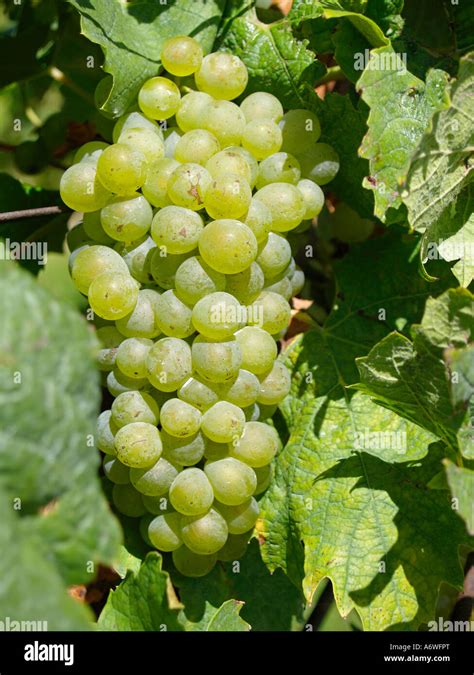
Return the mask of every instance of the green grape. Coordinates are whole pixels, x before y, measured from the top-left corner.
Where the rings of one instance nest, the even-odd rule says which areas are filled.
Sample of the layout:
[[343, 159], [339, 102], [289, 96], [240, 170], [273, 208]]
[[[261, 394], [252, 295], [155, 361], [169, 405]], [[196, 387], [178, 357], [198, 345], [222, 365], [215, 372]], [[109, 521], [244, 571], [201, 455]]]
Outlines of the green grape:
[[174, 255], [170, 254], [164, 249], [158, 246], [151, 256], [150, 265], [150, 271], [154, 280], [158, 285], [167, 290], [173, 289], [175, 284], [175, 276], [178, 269], [181, 264], [190, 257], [190, 254], [186, 254]]
[[288, 327], [291, 317], [291, 308], [288, 302], [280, 295], [273, 292], [263, 291], [258, 298], [254, 301], [249, 309], [249, 316], [248, 323], [253, 325], [257, 324], [264, 330], [273, 335], [278, 333]]
[[302, 179], [296, 184], [303, 197], [306, 209], [304, 216], [304, 220], [314, 219], [321, 211], [324, 205], [325, 198], [322, 189], [314, 182], [307, 179]]
[[244, 114], [247, 122], [257, 119], [267, 119], [278, 123], [284, 114], [283, 108], [279, 100], [271, 94], [264, 92], [255, 92], [244, 99], [240, 105], [240, 107]]
[[102, 208], [112, 196], [107, 188], [99, 178], [96, 164], [91, 162], [81, 162], [70, 167], [63, 173], [60, 183], [60, 195], [65, 204], [75, 211], [86, 212], [92, 212]]
[[200, 462], [204, 454], [205, 442], [203, 435], [199, 432], [195, 434], [191, 437], [181, 438], [169, 434], [163, 429], [161, 433], [163, 442], [164, 454], [168, 460], [177, 465], [186, 466], [192, 466]]
[[234, 296], [238, 301], [244, 305], [249, 304], [258, 297], [264, 286], [264, 275], [260, 267], [256, 262], [252, 262], [248, 268], [237, 274], [227, 275], [226, 288], [227, 292]]
[[137, 111], [132, 111], [121, 116], [116, 123], [113, 130], [113, 143], [117, 143], [122, 132], [123, 132], [129, 129], [146, 129], [152, 131], [161, 139], [163, 139], [163, 134], [161, 129], [158, 124], [141, 113]]
[[285, 232], [293, 229], [301, 223], [306, 211], [306, 205], [302, 194], [297, 187], [288, 183], [272, 183], [260, 189], [255, 195], [255, 199], [261, 201], [269, 208], [272, 218], [272, 230], [279, 232]]
[[176, 272], [175, 281], [176, 293], [181, 300], [189, 305], [193, 305], [202, 298], [209, 294], [219, 291], [223, 291], [226, 286], [226, 277], [222, 274], [214, 270], [208, 265], [204, 261], [201, 256], [192, 256], [181, 263]]
[[311, 180], [319, 185], [324, 185], [330, 182], [335, 177], [339, 170], [340, 163], [338, 154], [331, 146], [325, 143], [317, 143], [309, 147], [307, 147], [298, 154], [298, 159], [300, 163], [303, 177]]
[[107, 320], [114, 320], [123, 318], [133, 310], [137, 302], [139, 285], [128, 273], [127, 268], [127, 274], [123, 274], [111, 272], [107, 272], [96, 277], [92, 282], [89, 288], [88, 299], [91, 307], [95, 314]]
[[151, 237], [147, 237], [142, 241], [138, 242], [132, 242], [128, 244], [120, 244], [115, 248], [119, 252], [126, 263], [130, 273], [136, 280], [144, 284], [153, 282], [153, 278], [150, 271], [151, 257], [155, 244]]
[[182, 131], [187, 132], [191, 130], [200, 128], [202, 121], [204, 118], [207, 108], [213, 101], [212, 97], [203, 92], [193, 91], [184, 96], [181, 100], [176, 116], [176, 121], [179, 127]]
[[101, 348], [96, 357], [96, 362], [99, 370], [107, 372], [112, 370], [115, 364], [117, 349], [124, 338], [114, 326], [104, 326], [96, 330], [96, 335], [101, 345]]
[[194, 516], [206, 513], [210, 508], [214, 499], [214, 493], [210, 482], [205, 473], [200, 469], [192, 467], [183, 470], [174, 480], [169, 491], [169, 499], [174, 509], [183, 515]]
[[117, 143], [126, 145], [133, 149], [137, 150], [142, 153], [149, 165], [150, 165], [160, 158], [164, 157], [165, 151], [164, 142], [160, 135], [153, 130], [146, 128], [129, 128], [121, 132]]
[[245, 90], [248, 80], [248, 74], [246, 66], [237, 56], [223, 52], [215, 52], [205, 56], [199, 68], [195, 74], [195, 81], [198, 89], [207, 93], [217, 99], [231, 100], [237, 98]]
[[203, 56], [202, 48], [196, 40], [187, 36], [176, 36], [166, 40], [161, 51], [161, 61], [164, 68], [171, 74], [181, 77], [191, 75], [200, 67]]
[[288, 241], [281, 235], [271, 232], [268, 237], [267, 241], [257, 256], [257, 262], [262, 270], [266, 279], [274, 279], [283, 272], [288, 266], [291, 260], [291, 247]]
[[272, 227], [272, 215], [270, 210], [263, 202], [256, 199], [251, 199], [248, 211], [243, 222], [251, 229], [255, 236], [259, 245], [265, 242]]
[[239, 221], [232, 219], [214, 220], [204, 228], [199, 240], [199, 252], [207, 264], [215, 270], [224, 274], [236, 274], [246, 269], [257, 256], [257, 241], [251, 229]]
[[253, 403], [253, 404], [242, 409], [245, 415], [246, 422], [258, 421], [260, 417], [260, 407], [257, 403]]
[[319, 121], [315, 114], [309, 111], [302, 109], [294, 109], [289, 111], [285, 114], [280, 122], [283, 140], [282, 148], [284, 151], [296, 154], [303, 152], [317, 141], [321, 132]]
[[162, 443], [158, 429], [153, 424], [142, 422], [134, 422], [122, 427], [117, 431], [115, 438], [115, 446], [117, 456], [122, 463], [133, 468], [146, 468], [156, 463], [160, 457], [162, 452]]
[[250, 499], [254, 492], [257, 484], [256, 474], [252, 468], [240, 461], [232, 457], [206, 462], [204, 471], [210, 482], [213, 491], [217, 500], [223, 504], [231, 506], [236, 506], [244, 503]]
[[347, 243], [354, 243], [364, 241], [372, 234], [374, 227], [374, 222], [370, 220], [361, 218], [357, 212], [352, 209], [347, 205], [343, 203], [339, 203], [331, 217], [332, 234], [341, 241]]
[[205, 442], [204, 455], [207, 460], [213, 460], [222, 459], [229, 456], [229, 443], [217, 443], [207, 438], [206, 437]]
[[128, 391], [139, 390], [148, 385], [148, 380], [142, 379], [129, 378], [123, 375], [117, 368], [107, 374], [106, 382], [107, 388], [112, 396], [116, 397], [121, 393]]
[[158, 425], [159, 415], [159, 409], [154, 399], [147, 393], [133, 390], [119, 394], [112, 403], [111, 411], [112, 415], [111, 419], [117, 428], [121, 428], [133, 422], [142, 422], [154, 425]]
[[213, 179], [217, 179], [224, 175], [232, 174], [242, 179], [252, 187], [252, 172], [248, 161], [242, 154], [229, 149], [225, 149], [215, 154], [206, 162], [205, 167], [209, 172]]
[[149, 524], [148, 529], [148, 537], [153, 546], [159, 550], [165, 552], [175, 551], [181, 547], [182, 543], [180, 521], [181, 516], [177, 513], [168, 513], [156, 516]]
[[85, 233], [94, 243], [103, 244], [112, 244], [113, 239], [107, 235], [102, 226], [100, 220], [101, 210], [85, 213], [84, 212], [83, 223], [83, 228]]
[[260, 379], [260, 392], [257, 400], [260, 404], [269, 405], [277, 405], [286, 397], [290, 390], [291, 384], [291, 377], [287, 368], [281, 361], [276, 360], [271, 371]]
[[150, 350], [147, 357], [147, 363], [148, 378], [151, 384], [157, 389], [161, 391], [168, 392], [176, 391], [189, 377], [192, 371], [191, 348], [184, 340], [172, 337], [166, 337], [157, 341]]
[[151, 235], [156, 244], [164, 250], [174, 255], [187, 253], [192, 251], [197, 247], [200, 236], [204, 228], [203, 221], [199, 214], [193, 210], [179, 206], [170, 205], [161, 209], [154, 215], [151, 227]]
[[265, 286], [265, 292], [273, 292], [278, 294], [282, 296], [286, 301], [290, 300], [293, 294], [292, 290], [293, 290], [292, 284], [290, 280], [286, 275], [284, 277]]
[[101, 210], [100, 220], [103, 228], [107, 235], [113, 239], [122, 242], [132, 242], [146, 236], [152, 223], [153, 213], [151, 206], [143, 196], [136, 193], [127, 197], [116, 197]]
[[153, 289], [143, 289], [138, 292], [137, 302], [132, 312], [123, 318], [116, 321], [116, 325], [121, 334], [126, 337], [149, 338], [156, 338], [161, 332], [157, 319], [159, 305], [158, 301], [161, 295]]
[[247, 150], [258, 160], [262, 160], [279, 151], [282, 144], [282, 134], [280, 128], [275, 122], [265, 119], [256, 119], [247, 123], [242, 134], [242, 146]]
[[128, 269], [126, 264], [119, 254], [108, 247], [100, 245], [93, 245], [79, 251], [74, 258], [71, 268], [71, 276], [74, 284], [81, 293], [87, 295], [91, 284], [98, 276], [106, 272], [122, 274], [128, 274]]
[[67, 248], [69, 249], [70, 253], [68, 264], [69, 271], [71, 272], [73, 262], [79, 251], [88, 248], [97, 243], [88, 236], [84, 228], [82, 223], [80, 223], [67, 232], [66, 237]]
[[243, 132], [246, 124], [244, 115], [238, 106], [229, 101], [216, 100], [210, 103], [203, 112], [203, 117], [201, 122], [201, 126], [212, 133], [218, 140], [223, 148], [240, 145]]
[[197, 331], [206, 337], [213, 339], [224, 339], [232, 336], [235, 331], [242, 325], [242, 308], [239, 302], [231, 295], [225, 292], [216, 292], [207, 295], [200, 299], [194, 306], [192, 313], [192, 322]]
[[235, 337], [228, 338], [226, 341], [217, 341], [198, 335], [194, 340], [192, 346], [192, 365], [194, 370], [200, 377], [209, 382], [220, 383], [228, 382], [236, 377], [241, 366], [242, 358], [240, 347]]
[[257, 421], [246, 422], [242, 437], [230, 446], [230, 456], [235, 458], [254, 468], [262, 467], [270, 463], [281, 446], [278, 434], [274, 428], [264, 423]]
[[242, 408], [251, 406], [256, 402], [260, 389], [260, 383], [257, 377], [251, 372], [245, 369], [241, 369], [235, 381], [230, 384], [218, 386], [218, 391], [222, 399]]
[[235, 535], [229, 534], [226, 544], [217, 552], [217, 559], [224, 562], [233, 562], [238, 560], [243, 557], [246, 552], [249, 540], [251, 536], [252, 532], [248, 532], [241, 535]]
[[102, 464], [105, 476], [113, 483], [122, 485], [130, 483], [129, 468], [121, 463], [114, 455], [105, 455]]
[[256, 185], [258, 189], [272, 183], [288, 183], [296, 185], [300, 179], [301, 173], [300, 166], [298, 160], [290, 154], [285, 152], [277, 152], [264, 159], [259, 166], [259, 173], [257, 179]]
[[228, 535], [228, 527], [226, 522], [222, 515], [214, 509], [210, 509], [208, 513], [198, 516], [182, 516], [180, 520], [181, 530], [181, 536], [184, 543], [189, 549], [195, 553], [202, 555], [210, 555], [217, 552], [226, 542]]
[[247, 213], [251, 200], [252, 194], [251, 189], [246, 180], [234, 174], [224, 174], [213, 179], [204, 192], [204, 205], [208, 214], [214, 219], [227, 218], [239, 218]]
[[154, 515], [163, 515], [163, 513], [171, 512], [168, 503], [168, 499], [164, 496], [150, 496], [142, 495], [142, 500], [144, 505], [148, 512]]
[[146, 512], [140, 493], [136, 491], [132, 485], [128, 483], [129, 484], [114, 484], [112, 491], [112, 500], [116, 509], [122, 514], [131, 517], [142, 517]]
[[305, 276], [303, 271], [297, 268], [290, 277], [290, 281], [292, 286], [292, 294], [291, 292], [292, 297], [299, 295], [303, 288], [305, 283]]
[[[148, 351], [153, 344], [152, 340], [141, 338], [133, 338], [125, 339], [121, 335], [121, 340], [117, 348], [114, 349], [115, 353], [115, 358], [112, 367], [116, 365], [122, 374], [131, 379], [139, 379], [143, 380], [146, 376], [146, 371], [145, 362]], [[116, 331], [119, 336], [120, 334], [118, 331]]]
[[235, 336], [239, 344], [242, 355], [242, 368], [258, 375], [268, 372], [272, 367], [277, 354], [277, 346], [275, 341], [270, 334], [257, 326], [246, 326], [237, 332]]
[[161, 77], [153, 77], [145, 82], [141, 88], [138, 95], [138, 102], [141, 109], [147, 117], [158, 120], [164, 120], [173, 116], [178, 109], [180, 101], [180, 93], [176, 84], [167, 78]]
[[175, 157], [179, 162], [186, 163], [195, 163], [205, 165], [208, 160], [214, 155], [220, 151], [220, 144], [216, 137], [209, 131], [202, 129], [194, 129], [185, 133], [178, 141], [175, 148]]
[[112, 414], [110, 409], [105, 411], [101, 412], [97, 420], [96, 427], [96, 445], [99, 450], [109, 455], [115, 455], [115, 435], [117, 428], [111, 418]]
[[153, 519], [153, 515], [149, 514], [146, 514], [140, 518], [139, 525], [139, 531], [142, 538], [146, 545], [152, 548], [153, 546], [149, 538], [148, 533], [148, 528], [150, 523]]
[[254, 494], [258, 495], [264, 492], [268, 487], [273, 477], [273, 468], [271, 464], [265, 466], [254, 469], [257, 477], [257, 486]]
[[176, 126], [170, 126], [165, 129], [164, 134], [164, 138], [165, 158], [174, 158], [175, 148], [182, 135], [181, 130]]
[[218, 401], [218, 396], [215, 391], [195, 377], [190, 377], [179, 389], [177, 394], [180, 399], [190, 404], [202, 412], [206, 410]]
[[97, 165], [97, 174], [100, 181], [109, 191], [117, 194], [126, 196], [132, 194], [144, 184], [146, 178], [147, 168], [146, 158], [140, 151], [121, 143], [117, 143], [104, 150], [99, 158]]
[[160, 497], [167, 494], [170, 486], [182, 467], [174, 464], [162, 456], [151, 467], [145, 468], [131, 468], [129, 471], [129, 477], [132, 484], [142, 495], [156, 497]]
[[144, 196], [153, 206], [161, 208], [172, 204], [171, 199], [169, 198], [167, 190], [169, 178], [175, 169], [179, 166], [179, 162], [172, 158], [166, 157], [162, 157], [149, 166], [146, 179], [142, 187], [142, 192]]
[[198, 432], [201, 424], [201, 415], [200, 411], [188, 403], [177, 398], [170, 398], [163, 406], [161, 410], [161, 424], [164, 430], [172, 436], [182, 438], [193, 436]]
[[258, 174], [259, 165], [257, 159], [247, 150], [239, 145], [225, 147], [225, 151], [234, 153], [239, 155], [244, 158], [247, 162], [250, 168], [251, 176], [249, 183], [252, 188], [255, 186]]
[[184, 546], [182, 546], [172, 553], [173, 562], [178, 572], [187, 577], [193, 577], [197, 578], [205, 576], [212, 570], [216, 563], [217, 559], [215, 554], [206, 556], [195, 554]]
[[241, 436], [245, 423], [245, 415], [239, 407], [226, 401], [219, 401], [210, 408], [202, 415], [201, 428], [206, 437], [218, 443], [224, 443], [233, 441]]
[[241, 504], [234, 506], [229, 506], [221, 503], [216, 504], [216, 508], [225, 520], [230, 534], [237, 535], [241, 535], [248, 532], [253, 529], [257, 520], [259, 513], [259, 506], [256, 500], [252, 497], [247, 501]]
[[108, 143], [101, 141], [92, 141], [86, 143], [79, 148], [76, 152], [74, 156], [73, 163], [77, 164], [82, 161], [91, 161], [96, 162], [101, 153], [105, 148], [109, 147]]
[[279, 405], [266, 405], [259, 402], [260, 415], [259, 416], [259, 421], [264, 421], [272, 418], [276, 411]]
[[172, 173], [168, 180], [168, 195], [174, 204], [196, 211], [204, 207], [204, 203], [203, 196], [212, 179], [208, 171], [202, 166], [196, 163], [187, 163], [179, 166]]
[[195, 332], [195, 328], [192, 322], [192, 310], [177, 297], [176, 293], [172, 290], [168, 290], [159, 296], [157, 303], [157, 322], [160, 329], [166, 336], [181, 338], [187, 338]]

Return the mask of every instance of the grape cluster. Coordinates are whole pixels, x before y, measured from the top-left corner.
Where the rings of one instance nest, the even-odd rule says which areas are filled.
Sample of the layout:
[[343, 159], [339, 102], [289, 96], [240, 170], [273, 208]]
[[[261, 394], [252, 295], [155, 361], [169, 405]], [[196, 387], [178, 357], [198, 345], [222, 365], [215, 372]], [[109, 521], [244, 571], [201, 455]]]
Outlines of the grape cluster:
[[251, 93], [238, 105], [231, 101], [244, 93], [249, 75], [241, 59], [224, 51], [203, 56], [200, 45], [190, 37], [176, 37], [165, 42], [161, 62], [171, 77], [152, 77], [138, 93], [138, 106], [119, 118], [113, 131], [113, 144], [95, 142], [84, 145], [61, 180], [61, 196], [69, 207], [84, 214], [82, 223], [69, 233], [71, 276], [77, 288], [86, 295], [97, 320], [97, 334], [102, 346], [97, 358], [114, 404], [98, 418], [97, 447], [104, 452], [103, 469], [113, 486], [113, 500], [118, 512], [141, 519], [140, 530], [147, 543], [163, 552], [172, 552], [175, 566], [184, 575], [201, 576], [209, 572], [218, 560], [235, 560], [243, 555], [260, 511], [255, 496], [263, 493], [271, 479], [271, 461], [281, 446], [276, 430], [265, 422], [289, 391], [291, 377], [277, 354], [277, 341], [290, 321], [290, 298], [301, 290], [305, 276], [296, 266], [286, 234], [321, 211], [324, 199], [320, 186], [335, 177], [339, 158], [330, 146], [318, 142], [321, 127], [314, 113], [299, 109], [284, 112], [280, 101], [268, 92]]

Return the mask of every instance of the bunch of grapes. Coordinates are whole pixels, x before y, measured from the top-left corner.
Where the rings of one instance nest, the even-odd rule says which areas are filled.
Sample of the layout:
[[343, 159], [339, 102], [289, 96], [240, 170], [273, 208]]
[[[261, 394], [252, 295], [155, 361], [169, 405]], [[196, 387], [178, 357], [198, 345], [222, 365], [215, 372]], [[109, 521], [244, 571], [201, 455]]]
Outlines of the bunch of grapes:
[[329, 182], [338, 170], [338, 157], [331, 147], [318, 141], [321, 127], [315, 114], [298, 108], [285, 113], [277, 97], [265, 92], [251, 93], [238, 105], [232, 101], [243, 94], [249, 77], [244, 63], [234, 55], [218, 51], [203, 57], [201, 46], [191, 37], [176, 37], [165, 42], [161, 61], [170, 77], [153, 77], [139, 89], [138, 105], [116, 121], [112, 144], [93, 142], [83, 146], [61, 180], [61, 197], [69, 207], [84, 214], [82, 223], [69, 233], [71, 276], [78, 290], [88, 297], [102, 346], [97, 358], [109, 391], [115, 398], [110, 409], [99, 415], [96, 442], [105, 455], [102, 468], [113, 485], [113, 501], [119, 513], [138, 518], [144, 541], [161, 552], [171, 552], [175, 566], [183, 575], [204, 576], [220, 560], [235, 560], [243, 555], [260, 511], [256, 499], [271, 482], [271, 463], [281, 444], [276, 430], [266, 422], [289, 391], [290, 375], [277, 354], [277, 342], [288, 326], [291, 314], [289, 300], [301, 290], [305, 277], [295, 264], [286, 234], [320, 213], [325, 198], [319, 185]]

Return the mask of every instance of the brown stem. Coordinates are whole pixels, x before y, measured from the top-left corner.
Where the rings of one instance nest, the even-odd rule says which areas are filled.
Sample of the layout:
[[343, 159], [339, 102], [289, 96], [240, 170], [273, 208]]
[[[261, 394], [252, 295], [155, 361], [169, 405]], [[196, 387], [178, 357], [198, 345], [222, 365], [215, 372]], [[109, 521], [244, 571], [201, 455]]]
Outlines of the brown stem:
[[48, 215], [56, 215], [71, 210], [66, 207], [60, 206], [47, 206], [49, 207], [44, 207], [22, 210], [0, 213], [0, 222], [5, 222], [23, 218], [47, 216]]

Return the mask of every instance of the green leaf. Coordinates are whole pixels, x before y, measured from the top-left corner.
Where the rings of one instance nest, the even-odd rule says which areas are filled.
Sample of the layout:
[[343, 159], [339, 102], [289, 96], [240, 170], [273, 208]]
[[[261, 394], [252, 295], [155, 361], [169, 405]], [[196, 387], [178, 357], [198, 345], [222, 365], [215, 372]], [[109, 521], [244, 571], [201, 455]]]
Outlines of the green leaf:
[[354, 12], [330, 9], [332, 10], [324, 10], [324, 16], [329, 19], [334, 18], [347, 18], [353, 25], [366, 39], [372, 47], [382, 47], [389, 44], [389, 40], [384, 36], [383, 32], [376, 23], [366, 16]]
[[432, 123], [420, 142], [409, 169], [406, 180], [406, 192], [402, 197], [408, 209], [408, 218], [413, 229], [424, 234], [421, 259], [426, 263], [433, 248], [447, 261], [460, 260], [452, 269], [462, 286], [468, 286], [474, 277], [474, 264], [472, 252], [474, 237], [474, 193], [472, 184], [474, 179], [474, 164], [471, 157], [474, 150], [474, 121], [471, 114], [474, 94], [474, 52], [461, 60], [458, 77], [449, 90], [450, 100], [448, 108], [437, 113], [433, 118]]
[[404, 64], [392, 47], [383, 47], [372, 52], [372, 56], [357, 84], [363, 100], [369, 105], [368, 130], [360, 149], [361, 156], [370, 160], [370, 175], [364, 182], [364, 186], [374, 191], [375, 201], [375, 215], [385, 222], [387, 209], [391, 208], [395, 209], [401, 206], [400, 187], [405, 181], [410, 164], [410, 159], [429, 124], [434, 113], [446, 105], [445, 87], [447, 76], [443, 71], [429, 71], [426, 84], [404, 69]]
[[453, 508], [465, 522], [469, 533], [474, 536], [474, 507], [473, 503], [474, 493], [474, 471], [467, 468], [457, 466], [448, 460], [445, 460], [445, 469], [448, 482], [453, 499], [455, 500]]
[[463, 455], [474, 460], [474, 345], [471, 344], [468, 348], [456, 349], [451, 348], [445, 349], [443, 356], [450, 376], [451, 385], [451, 396], [452, 404], [455, 409], [463, 408], [466, 412], [462, 425], [457, 434], [459, 447]]
[[130, 572], [116, 590], [110, 592], [105, 606], [98, 620], [98, 625], [100, 629], [107, 631], [179, 631], [183, 629], [178, 620], [178, 609], [170, 607], [168, 596], [169, 578], [167, 573], [162, 570], [162, 558], [158, 553], [153, 552], [148, 554], [137, 572]]
[[226, 601], [217, 609], [206, 603], [206, 608], [204, 614], [199, 622], [194, 623], [187, 620], [184, 611], [181, 612], [180, 619], [186, 631], [199, 631], [228, 632], [245, 632], [250, 630], [250, 625], [240, 618], [240, 612], [243, 606], [242, 602], [231, 599]]
[[342, 19], [339, 23], [336, 31], [333, 36], [333, 40], [335, 47], [335, 58], [346, 76], [354, 83], [358, 80], [361, 74], [359, 65], [359, 61], [363, 62], [363, 58], [370, 48], [370, 44], [366, 39], [354, 26], [350, 21]]
[[373, 399], [404, 417], [422, 426], [441, 439], [456, 452], [458, 448], [457, 433], [464, 421], [466, 410], [465, 406], [453, 405], [451, 390], [452, 385], [443, 358], [444, 351], [449, 348], [462, 348], [467, 345], [474, 328], [474, 300], [472, 295], [464, 289], [451, 289], [436, 299], [431, 298], [427, 301], [422, 323], [412, 328], [413, 342], [398, 333], [392, 333], [376, 345], [366, 357], [357, 360], [361, 381], [357, 388], [370, 395]]
[[377, 23], [388, 37], [392, 38], [398, 36], [403, 27], [403, 21], [401, 14], [404, 4], [404, 0], [368, 0], [367, 8], [365, 13]]
[[211, 50], [225, 4], [225, 0], [195, 0], [192, 5], [186, 0], [176, 0], [171, 3], [160, 3], [155, 0], [143, 0], [139, 3], [123, 3], [118, 0], [69, 0], [81, 14], [82, 19], [81, 24], [84, 35], [102, 47], [105, 57], [104, 70], [113, 76], [113, 83], [110, 93], [102, 106], [102, 110], [115, 116], [122, 114], [133, 102], [142, 84], [149, 78], [158, 74], [160, 66], [160, 56], [162, 45], [167, 38], [177, 34], [190, 35], [199, 40], [206, 52]]

